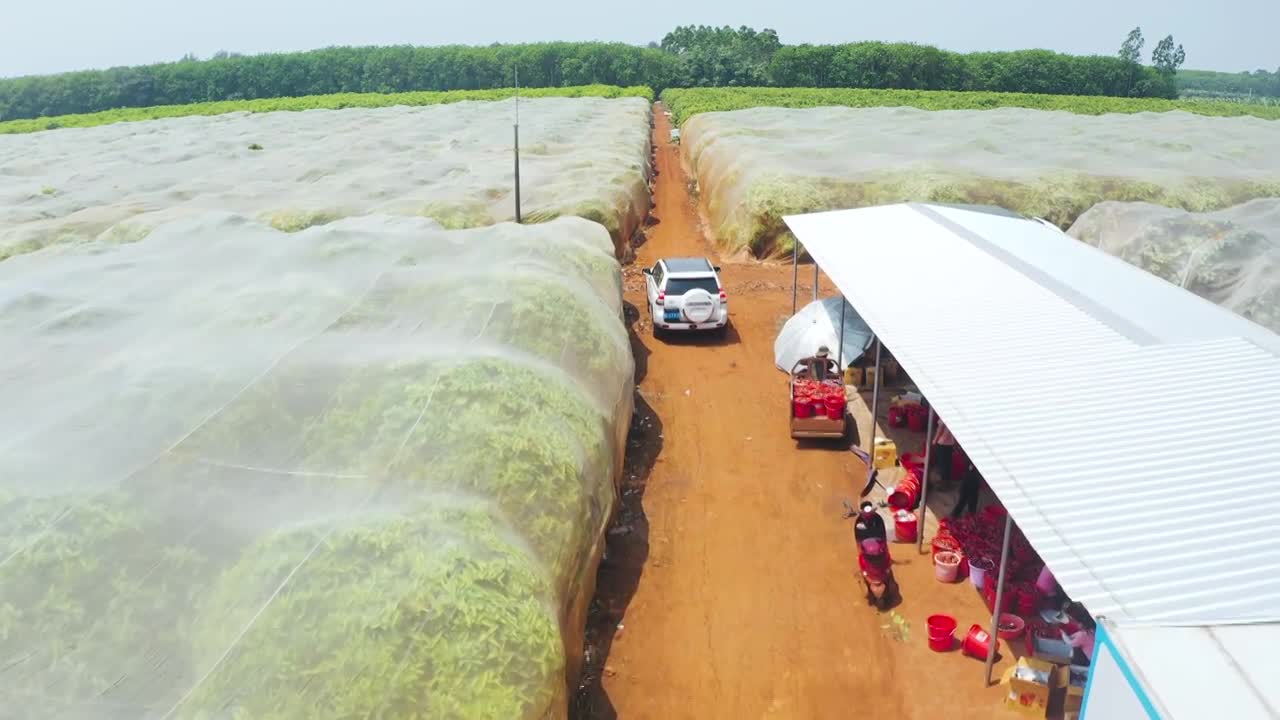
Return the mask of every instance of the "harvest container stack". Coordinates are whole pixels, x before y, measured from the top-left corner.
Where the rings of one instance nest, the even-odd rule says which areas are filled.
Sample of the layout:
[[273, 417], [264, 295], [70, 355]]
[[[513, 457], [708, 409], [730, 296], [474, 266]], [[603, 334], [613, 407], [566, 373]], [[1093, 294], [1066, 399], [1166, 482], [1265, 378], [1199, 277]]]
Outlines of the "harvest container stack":
[[[1005, 702], [1008, 707], [1043, 718], [1049, 710], [1052, 696], [1061, 694], [1067, 717], [1078, 711], [1088, 667], [1073, 664], [1074, 649], [1067, 638], [1082, 629], [1077, 622], [1059, 612], [1061, 598], [1047, 591], [1041, 579], [1046, 566], [1014, 523], [1012, 530], [1004, 589], [997, 626], [999, 641], [1018, 658], [1017, 664], [1006, 672], [1003, 682], [1009, 689]], [[938, 579], [947, 583], [966, 576], [981, 594], [989, 611], [996, 613], [998, 570], [1007, 513], [996, 503], [975, 514], [956, 518], [941, 518], [932, 545]], [[985, 623], [973, 625], [962, 646], [966, 653], [985, 660], [989, 640]], [[934, 649], [949, 649], [933, 643]]]
[[141, 243], [74, 245], [0, 262], [0, 368], [7, 394], [0, 418], [0, 582], [0, 690], [6, 718], [92, 717], [98, 720], [169, 718], [454, 717], [565, 718], [567, 686], [580, 661], [583, 624], [616, 488], [632, 401], [633, 362], [621, 317], [621, 278], [609, 232], [598, 224], [571, 218], [538, 225], [447, 232], [424, 218], [362, 217], [288, 234], [237, 215], [203, 214], [156, 227]]
[[842, 420], [845, 415], [847, 402], [845, 387], [839, 381], [821, 381], [805, 379], [796, 379], [793, 385], [794, 389], [793, 414], [796, 418], [825, 417], [832, 420]]

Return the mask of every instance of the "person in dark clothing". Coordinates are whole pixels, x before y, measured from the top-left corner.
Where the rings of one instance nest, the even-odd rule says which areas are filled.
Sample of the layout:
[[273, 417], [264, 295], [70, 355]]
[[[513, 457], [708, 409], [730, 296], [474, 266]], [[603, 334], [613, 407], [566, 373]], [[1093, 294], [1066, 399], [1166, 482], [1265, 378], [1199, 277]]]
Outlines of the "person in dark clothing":
[[961, 477], [959, 498], [956, 506], [951, 514], [951, 518], [958, 518], [967, 511], [969, 513], [976, 513], [978, 508], [979, 496], [982, 479], [974, 464], [969, 460]]
[[937, 473], [941, 485], [948, 485], [951, 481], [952, 464], [955, 447], [955, 439], [945, 424], [939, 418], [938, 427], [932, 442], [930, 461], [931, 470]]
[[891, 568], [892, 562], [889, 554], [886, 524], [871, 502], [863, 502], [855, 520], [855, 539], [859, 547], [859, 567], [866, 586], [868, 603], [882, 610], [893, 604], [898, 598], [898, 587]]
[[879, 540], [881, 544], [887, 544], [887, 527], [882, 517], [875, 509], [874, 503], [862, 502], [855, 524], [855, 538], [861, 548], [866, 540]]

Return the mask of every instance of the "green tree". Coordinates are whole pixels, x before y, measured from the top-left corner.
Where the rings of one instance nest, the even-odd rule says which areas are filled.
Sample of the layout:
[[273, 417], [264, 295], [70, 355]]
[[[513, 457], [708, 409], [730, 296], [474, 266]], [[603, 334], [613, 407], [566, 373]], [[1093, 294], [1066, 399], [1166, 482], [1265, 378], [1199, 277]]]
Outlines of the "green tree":
[[1120, 59], [1125, 62], [1131, 64], [1136, 65], [1141, 63], [1142, 51], [1145, 42], [1140, 25], [1131, 30], [1122, 44], [1118, 54]]
[[1169, 35], [1158, 42], [1152, 54], [1152, 64], [1162, 75], [1173, 76], [1185, 61], [1185, 51], [1180, 44], [1175, 47], [1173, 35]]
[[1140, 25], [1131, 30], [1122, 44], [1118, 53], [1120, 60], [1125, 63], [1128, 69], [1128, 75], [1126, 95], [1135, 95], [1138, 88], [1137, 83], [1140, 75], [1142, 52], [1145, 42]]
[[689, 25], [677, 27], [666, 35], [660, 44], [661, 49], [678, 57], [684, 67], [686, 84], [695, 86], [765, 85], [768, 81], [768, 68], [774, 54], [782, 47], [776, 31], [769, 29], [760, 31], [744, 26], [735, 29], [728, 26], [717, 27]]

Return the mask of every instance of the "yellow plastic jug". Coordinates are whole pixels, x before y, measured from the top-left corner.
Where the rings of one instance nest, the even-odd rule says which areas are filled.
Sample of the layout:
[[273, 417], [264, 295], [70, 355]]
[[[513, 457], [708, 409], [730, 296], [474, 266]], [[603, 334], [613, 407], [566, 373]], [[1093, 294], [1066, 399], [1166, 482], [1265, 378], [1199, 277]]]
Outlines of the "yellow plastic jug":
[[863, 372], [862, 368], [854, 367], [850, 366], [845, 369], [844, 376], [844, 384], [847, 386], [861, 386], [863, 383]]
[[895, 467], [898, 457], [896, 444], [893, 440], [886, 438], [878, 437], [875, 442], [874, 447], [873, 464], [876, 469], [881, 470], [887, 469]]

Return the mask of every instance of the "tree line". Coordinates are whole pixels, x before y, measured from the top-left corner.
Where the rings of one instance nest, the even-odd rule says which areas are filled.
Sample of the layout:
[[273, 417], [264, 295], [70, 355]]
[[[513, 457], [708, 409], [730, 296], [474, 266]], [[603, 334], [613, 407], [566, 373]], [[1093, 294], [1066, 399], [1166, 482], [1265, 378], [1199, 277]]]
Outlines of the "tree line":
[[1231, 73], [1193, 70], [1186, 70], [1179, 73], [1177, 79], [1180, 93], [1193, 95], [1234, 97], [1280, 98], [1280, 68], [1273, 72], [1260, 69], [1251, 72]]
[[615, 43], [544, 43], [512, 45], [417, 47], [337, 47], [305, 52], [244, 56], [222, 53], [204, 61], [188, 56], [176, 62], [0, 80], [0, 121], [135, 107], [342, 93], [488, 89], [512, 86], [517, 68], [522, 87], [552, 87], [595, 84], [626, 86], [646, 85], [659, 92], [668, 87], [755, 86], [965, 90], [1175, 98], [1177, 89], [1172, 71], [1144, 65], [1124, 50], [1116, 56], [1075, 56], [1040, 50], [962, 54], [917, 44], [866, 42], [837, 45], [782, 45], [775, 30], [684, 25], [646, 47]]

